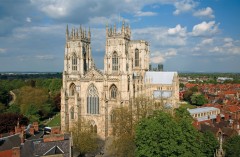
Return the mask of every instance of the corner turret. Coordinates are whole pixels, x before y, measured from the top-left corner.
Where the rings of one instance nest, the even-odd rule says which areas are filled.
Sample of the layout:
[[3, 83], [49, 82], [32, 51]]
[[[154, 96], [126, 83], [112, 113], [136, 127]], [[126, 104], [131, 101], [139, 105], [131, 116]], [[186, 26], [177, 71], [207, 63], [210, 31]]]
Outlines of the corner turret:
[[117, 32], [117, 28], [115, 23], [113, 28], [111, 25], [109, 29], [108, 24], [106, 26], [106, 37], [108, 38], [115, 37], [119, 37], [124, 38], [128, 40], [132, 39], [131, 38], [131, 31], [129, 25], [125, 26], [125, 22], [123, 21], [122, 23], [121, 32]]
[[68, 24], [66, 27], [66, 41], [68, 41], [69, 37], [69, 35]]

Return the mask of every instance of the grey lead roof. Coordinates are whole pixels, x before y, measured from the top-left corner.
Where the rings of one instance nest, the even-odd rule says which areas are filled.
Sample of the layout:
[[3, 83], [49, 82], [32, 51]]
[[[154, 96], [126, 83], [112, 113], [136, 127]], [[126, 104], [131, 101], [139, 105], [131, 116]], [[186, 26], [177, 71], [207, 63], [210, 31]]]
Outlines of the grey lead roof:
[[168, 72], [152, 71], [147, 71], [145, 74], [145, 83], [148, 83], [150, 81], [151, 84], [172, 84], [173, 82], [174, 74], [177, 74], [177, 72]]

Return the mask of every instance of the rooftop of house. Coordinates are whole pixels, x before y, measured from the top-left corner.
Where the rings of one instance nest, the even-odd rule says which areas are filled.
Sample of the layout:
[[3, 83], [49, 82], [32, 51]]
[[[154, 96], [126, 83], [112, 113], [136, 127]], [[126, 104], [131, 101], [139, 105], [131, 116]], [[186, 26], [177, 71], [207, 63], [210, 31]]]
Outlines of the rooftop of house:
[[21, 141], [20, 134], [16, 134], [6, 137], [0, 138], [0, 151], [8, 150], [13, 148], [14, 147], [19, 147], [21, 145]]
[[194, 114], [208, 112], [214, 111], [218, 111], [220, 109], [213, 107], [200, 107], [202, 108], [189, 109], [187, 110], [191, 113], [189, 114]]

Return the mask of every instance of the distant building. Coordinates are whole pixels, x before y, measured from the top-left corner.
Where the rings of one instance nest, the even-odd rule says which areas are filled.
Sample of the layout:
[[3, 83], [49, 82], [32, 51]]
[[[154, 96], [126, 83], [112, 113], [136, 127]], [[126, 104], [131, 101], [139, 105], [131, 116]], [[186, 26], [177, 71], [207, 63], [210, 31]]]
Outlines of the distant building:
[[178, 107], [179, 93], [178, 95], [179, 89], [178, 72], [162, 72], [163, 66], [159, 65], [157, 71], [151, 71], [151, 66], [149, 66], [150, 55], [149, 44], [147, 41], [141, 40], [131, 40], [131, 28], [123, 23], [120, 32], [117, 32], [116, 26], [112, 27], [106, 27], [106, 48], [104, 58], [104, 70], [101, 71], [96, 68], [92, 57], [91, 46], [91, 34], [90, 30], [87, 31], [80, 27], [79, 29], [72, 29], [71, 34], [67, 28], [66, 30], [66, 39], [64, 60], [63, 85], [61, 92], [61, 128], [63, 132], [69, 132], [73, 126], [79, 119], [83, 118], [90, 121], [93, 131], [97, 133], [103, 140], [113, 133], [111, 131], [112, 129], [111, 122], [112, 110], [123, 106], [128, 107], [130, 103], [130, 100], [143, 95], [152, 96], [155, 100], [164, 99], [164, 103], [169, 107], [174, 108]]
[[[200, 122], [203, 121], [209, 120], [216, 119], [217, 115], [220, 114], [220, 110], [219, 108], [211, 107], [200, 107], [202, 108], [188, 109], [188, 110], [191, 116], [195, 119]], [[223, 115], [222, 115], [223, 117], [225, 116]]]
[[217, 82], [232, 81], [233, 81], [233, 78], [225, 77], [218, 77], [217, 80]]

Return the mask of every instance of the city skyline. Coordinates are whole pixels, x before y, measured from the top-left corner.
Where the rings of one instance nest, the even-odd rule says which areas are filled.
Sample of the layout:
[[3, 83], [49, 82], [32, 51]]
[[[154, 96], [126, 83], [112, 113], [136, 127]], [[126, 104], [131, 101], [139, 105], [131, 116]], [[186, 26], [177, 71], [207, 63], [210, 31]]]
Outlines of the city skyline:
[[105, 30], [106, 24], [111, 25], [117, 24], [118, 28], [121, 26], [123, 20], [131, 26], [132, 34], [132, 40], [137, 39], [147, 40], [150, 44], [151, 60], [153, 64], [163, 64], [166, 71], [193, 72], [240, 72], [240, 20], [237, 16], [240, 12], [238, 8], [240, 5], [240, 1], [234, 0], [230, 3], [226, 0], [211, 0], [207, 1], [201, 0], [161, 0], [139, 1], [135, 0], [115, 1], [106, 0], [102, 1], [95, 0], [91, 1], [82, 1], [69, 0], [53, 1], [22, 0], [20, 1], [0, 1], [0, 71], [28, 71], [51, 72], [61, 72], [63, 69], [63, 61], [65, 41], [65, 32], [67, 23], [70, 29], [74, 27], [77, 28], [81, 25], [88, 30], [90, 26], [92, 36], [91, 45], [93, 57], [96, 65], [99, 69], [103, 69], [103, 59], [105, 52]]

